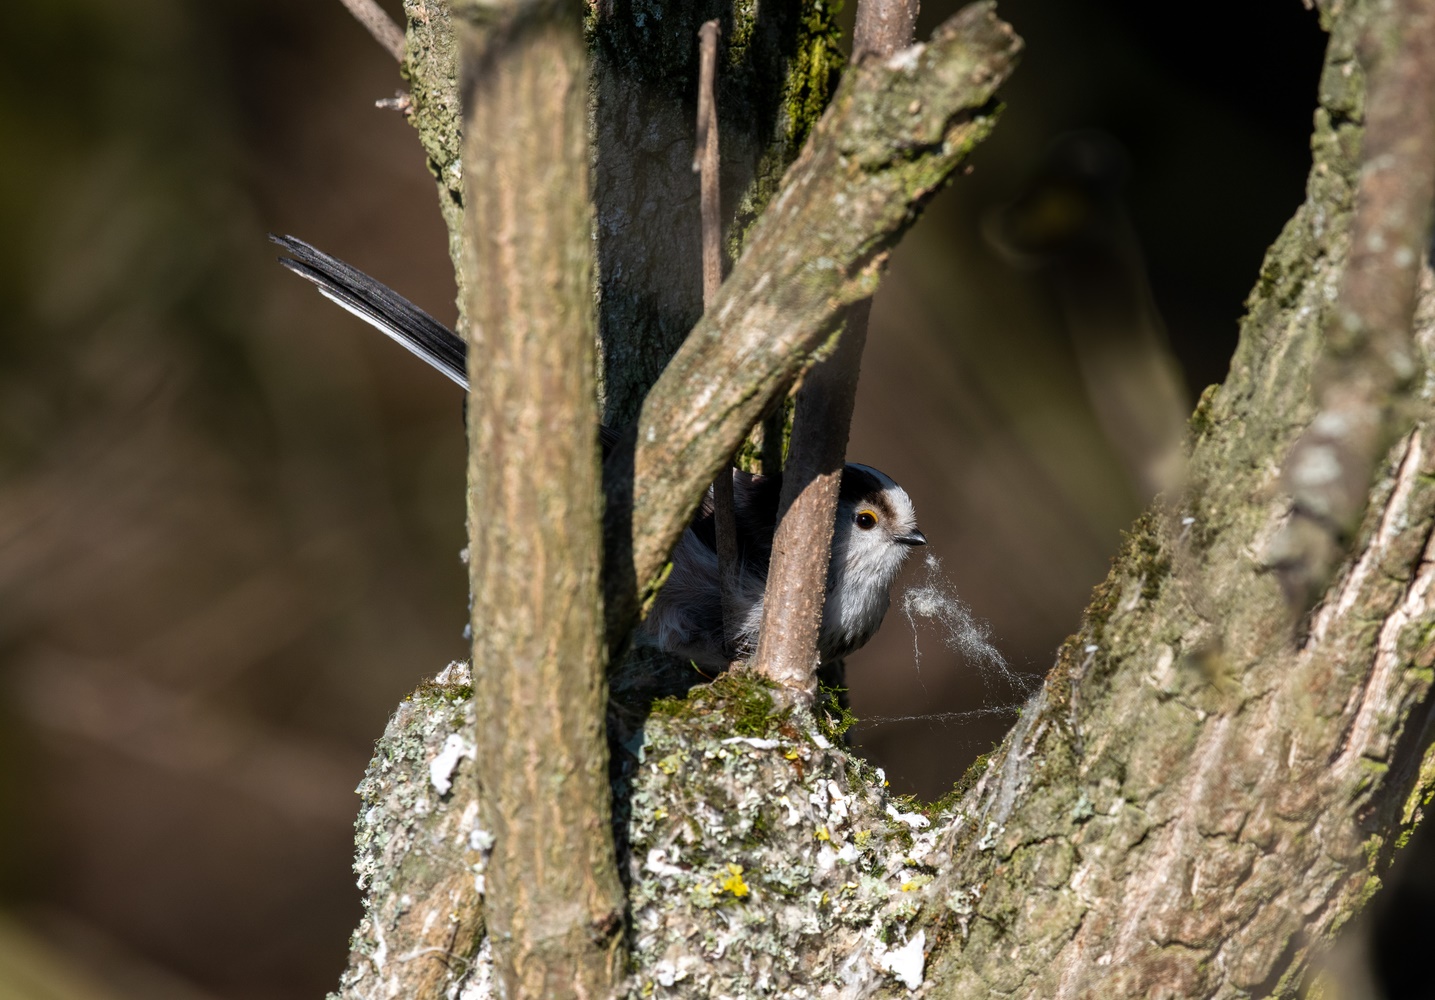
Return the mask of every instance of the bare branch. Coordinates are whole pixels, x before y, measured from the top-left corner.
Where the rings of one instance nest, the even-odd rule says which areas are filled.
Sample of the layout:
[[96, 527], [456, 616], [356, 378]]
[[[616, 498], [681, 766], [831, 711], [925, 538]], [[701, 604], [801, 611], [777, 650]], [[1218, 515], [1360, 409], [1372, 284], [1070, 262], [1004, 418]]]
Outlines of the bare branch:
[[[829, 569], [834, 520], [871, 305], [870, 297], [849, 308], [835, 353], [809, 371], [797, 396], [789, 460], [784, 472], [779, 524], [775, 533], [755, 668], [777, 684], [806, 698], [816, 692], [819, 638]], [[913, 43], [919, 0], [861, 0], [858, 6], [853, 44], [855, 58], [885, 58]]]
[[717, 47], [720, 28], [717, 19], [704, 22], [699, 31], [700, 59], [694, 171], [699, 173], [701, 189], [703, 296], [705, 310], [713, 304], [722, 282], [722, 268], [719, 136], [715, 89]]
[[479, 815], [492, 840], [485, 914], [503, 994], [509, 997], [610, 996], [625, 973], [623, 894], [614, 858], [605, 728], [605, 648], [602, 638], [600, 489], [589, 182], [587, 49], [577, 8], [569, 4], [491, 3], [463, 29], [464, 78], [469, 82], [463, 165], [466, 186], [465, 259], [476, 348], [469, 351], [469, 519]]
[[391, 19], [375, 0], [340, 0], [353, 16], [371, 35], [381, 45], [398, 61], [402, 64], [405, 54], [405, 35], [403, 29]]
[[764, 613], [754, 665], [757, 671], [802, 698], [816, 693], [817, 645], [825, 601], [834, 519], [871, 301], [866, 297], [848, 308], [845, 328], [832, 355], [809, 371], [797, 396], [788, 462], [784, 470], [780, 520], [775, 534], [764, 602]]
[[[722, 266], [719, 134], [716, 105], [715, 82], [719, 21], [710, 19], [699, 28], [700, 49], [695, 153], [693, 169], [700, 174], [703, 303], [705, 311], [711, 308], [722, 283]], [[730, 465], [725, 464], [713, 480], [714, 518], [724, 638], [734, 636], [737, 613], [735, 592], [738, 554], [733, 483]]]
[[797, 162], [788, 170], [782, 190], [761, 218], [712, 309], [699, 322], [646, 398], [638, 419], [605, 463], [609, 639], [621, 642], [708, 483], [770, 403], [804, 367], [847, 305], [871, 293], [887, 252], [967, 154], [991, 129], [995, 116], [987, 104], [1015, 64], [1022, 42], [996, 15], [992, 3], [976, 3], [962, 10], [939, 28], [930, 42], [886, 61], [866, 60], [850, 71]]
[[1416, 370], [1411, 333], [1418, 275], [1430, 235], [1432, 205], [1435, 201], [1435, 0], [1398, 0], [1385, 9], [1376, 8], [1363, 50], [1369, 81], [1363, 158], [1350, 241], [1350, 258], [1326, 326], [1325, 356], [1315, 376], [1320, 410], [1287, 459], [1284, 475], [1293, 500], [1292, 517], [1267, 554], [1268, 562], [1278, 570], [1290, 601], [1301, 609], [1310, 607], [1343, 557], [1352, 531], [1358, 525], [1378, 461], [1411, 423], [1400, 404]]

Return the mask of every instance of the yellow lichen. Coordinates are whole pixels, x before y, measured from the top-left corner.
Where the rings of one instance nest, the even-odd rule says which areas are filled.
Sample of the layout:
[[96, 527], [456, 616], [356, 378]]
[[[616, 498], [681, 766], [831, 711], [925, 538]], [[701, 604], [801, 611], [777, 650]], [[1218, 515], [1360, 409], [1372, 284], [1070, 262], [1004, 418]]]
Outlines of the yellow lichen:
[[744, 870], [742, 866], [731, 863], [727, 865], [728, 877], [721, 882], [721, 890], [726, 891], [738, 898], [746, 897], [749, 893], [749, 888], [742, 876]]

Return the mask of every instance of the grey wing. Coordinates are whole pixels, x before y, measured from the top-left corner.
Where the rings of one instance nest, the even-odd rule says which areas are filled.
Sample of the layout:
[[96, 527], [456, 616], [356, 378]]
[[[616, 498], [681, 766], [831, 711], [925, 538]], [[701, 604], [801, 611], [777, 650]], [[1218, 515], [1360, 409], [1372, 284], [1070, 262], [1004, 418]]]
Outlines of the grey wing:
[[[781, 475], [758, 475], [734, 468], [732, 472], [739, 553], [739, 559], [750, 568], [759, 570], [764, 577], [770, 558], [773, 534], [775, 529], [781, 489]], [[712, 491], [710, 487], [702, 501], [690, 528], [700, 541], [715, 552], [716, 546]]]

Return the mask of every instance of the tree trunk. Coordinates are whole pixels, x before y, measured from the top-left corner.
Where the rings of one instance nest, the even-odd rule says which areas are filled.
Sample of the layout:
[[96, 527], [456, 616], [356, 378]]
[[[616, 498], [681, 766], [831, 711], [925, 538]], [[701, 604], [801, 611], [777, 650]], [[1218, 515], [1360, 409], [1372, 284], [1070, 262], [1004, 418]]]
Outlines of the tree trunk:
[[470, 326], [468, 426], [470, 445], [468, 502], [476, 728], [474, 738], [480, 819], [489, 845], [485, 915], [503, 992], [508, 997], [607, 997], [624, 978], [623, 892], [616, 869], [607, 776], [605, 642], [603, 632], [600, 464], [592, 303], [588, 135], [588, 61], [576, 3], [486, 2], [455, 7], [476, 21], [461, 33], [467, 87], [464, 156], [466, 214], [464, 240]]
[[[1435, 344], [1435, 279], [1423, 265], [1414, 323], [1417, 373], [1405, 412], [1410, 430], [1384, 458], [1347, 556], [1309, 618], [1291, 611], [1269, 553], [1292, 513], [1279, 470], [1317, 409], [1311, 381], [1348, 256], [1364, 118], [1365, 75], [1356, 50], [1374, 3], [1329, 1], [1321, 6], [1331, 37], [1315, 120], [1308, 198], [1266, 256], [1226, 384], [1204, 395], [1190, 423], [1187, 480], [1137, 522], [1073, 637], [1001, 748], [973, 770], [948, 806], [924, 816], [886, 795], [882, 780], [805, 711], [774, 710], [768, 689], [751, 677], [729, 676], [684, 698], [656, 703], [615, 764], [615, 794], [627, 881], [631, 996], [868, 995], [905, 986], [944, 996], [1294, 996], [1319, 948], [1364, 907], [1435, 792], [1430, 689], [1435, 670], [1435, 390], [1428, 363]], [[475, 712], [465, 671], [453, 667], [396, 714], [365, 781], [358, 868], [369, 895], [342, 996], [488, 996], [493, 974], [473, 879], [485, 862], [464, 728]], [[385, 993], [419, 966], [433, 974]], [[698, 276], [694, 220], [691, 281]]]

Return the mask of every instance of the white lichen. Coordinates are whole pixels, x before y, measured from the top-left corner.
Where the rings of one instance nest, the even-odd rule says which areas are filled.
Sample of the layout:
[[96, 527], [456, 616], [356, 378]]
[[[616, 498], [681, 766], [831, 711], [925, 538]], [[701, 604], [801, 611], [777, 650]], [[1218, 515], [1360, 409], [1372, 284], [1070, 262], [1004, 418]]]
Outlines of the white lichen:
[[925, 931], [919, 930], [906, 944], [898, 948], [884, 951], [876, 959], [878, 966], [891, 973], [905, 984], [909, 990], [917, 990], [922, 984], [924, 977], [925, 953]]
[[772, 737], [734, 737], [706, 731], [691, 719], [649, 718], [646, 761], [634, 762], [629, 800], [631, 857], [629, 897], [634, 929], [630, 997], [726, 997], [850, 995], [870, 988], [887, 975], [910, 988], [922, 981], [921, 931], [899, 948], [888, 948], [892, 926], [904, 926], [923, 910], [929, 885], [943, 856], [927, 818], [893, 801], [879, 776], [832, 747], [809, 715], [797, 714]]
[[459, 733], [451, 733], [447, 737], [441, 750], [429, 763], [430, 782], [440, 796], [447, 795], [452, 786], [452, 775], [460, 760], [466, 758], [472, 760], [476, 752], [476, 747]]

